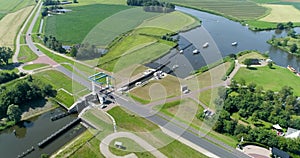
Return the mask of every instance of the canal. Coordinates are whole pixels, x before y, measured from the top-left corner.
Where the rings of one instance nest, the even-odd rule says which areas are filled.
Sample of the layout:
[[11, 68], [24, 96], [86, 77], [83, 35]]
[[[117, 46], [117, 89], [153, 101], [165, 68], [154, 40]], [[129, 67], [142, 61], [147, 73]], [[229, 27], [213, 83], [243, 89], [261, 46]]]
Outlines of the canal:
[[[78, 125], [71, 129], [43, 148], [42, 149], [37, 146], [38, 143], [58, 130], [76, 118], [77, 118], [77, 115], [70, 115], [56, 121], [51, 121], [50, 118], [60, 113], [65, 112], [65, 110], [61, 108], [58, 108], [47, 112], [41, 115], [19, 123], [19, 124], [0, 132], [0, 149], [1, 157], [6, 158], [15, 158], [20, 155], [28, 149], [30, 149], [32, 146], [36, 149], [26, 157], [38, 158], [42, 154], [51, 154], [56, 151], [65, 144], [85, 130], [84, 126]], [[14, 129], [16, 132], [16, 136], [13, 132]]]

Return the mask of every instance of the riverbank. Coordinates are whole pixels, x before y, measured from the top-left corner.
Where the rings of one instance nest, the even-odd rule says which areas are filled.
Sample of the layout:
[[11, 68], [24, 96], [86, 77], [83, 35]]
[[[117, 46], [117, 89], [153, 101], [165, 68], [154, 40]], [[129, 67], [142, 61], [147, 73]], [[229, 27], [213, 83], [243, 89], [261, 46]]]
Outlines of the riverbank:
[[40, 115], [47, 112], [57, 108], [60, 106], [57, 104], [53, 102], [55, 101], [49, 101], [44, 105], [46, 106], [41, 107], [37, 107], [33, 109], [34, 108], [29, 108], [28, 112], [24, 112], [22, 115], [21, 121], [24, 121], [29, 119]]

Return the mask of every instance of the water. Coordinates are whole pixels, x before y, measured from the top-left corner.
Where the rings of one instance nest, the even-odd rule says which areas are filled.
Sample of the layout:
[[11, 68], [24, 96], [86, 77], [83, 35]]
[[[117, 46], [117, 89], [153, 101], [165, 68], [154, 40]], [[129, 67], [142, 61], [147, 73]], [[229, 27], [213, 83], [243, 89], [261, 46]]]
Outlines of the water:
[[[274, 34], [277, 37], [283, 37], [287, 35], [287, 31], [270, 30], [270, 31], [250, 31], [247, 26], [244, 26], [237, 22], [232, 21], [223, 17], [188, 8], [180, 7], [176, 7], [176, 10], [186, 13], [198, 18], [202, 21], [202, 26], [198, 28], [185, 32], [179, 34], [179, 46], [185, 48], [186, 48], [183, 54], [179, 54], [177, 49], [170, 50], [170, 53], [151, 63], [146, 65], [154, 68], [156, 63], [162, 63], [167, 61], [171, 61], [168, 67], [171, 68], [175, 65], [179, 65], [174, 74], [175, 76], [183, 78], [189, 76], [191, 72], [211, 63], [215, 62], [230, 54], [236, 54], [241, 51], [248, 50], [256, 50], [263, 53], [269, 53], [270, 58], [278, 65], [285, 67], [290, 64], [298, 70], [300, 69], [300, 58], [269, 45], [266, 41], [270, 40]], [[205, 42], [209, 42], [209, 48], [203, 48], [202, 46]], [[191, 53], [196, 49], [200, 50], [200, 54], [195, 54]], [[238, 42], [238, 46], [232, 46], [231, 42]], [[298, 34], [300, 31], [300, 27], [294, 29]], [[193, 45], [189, 45], [188, 43], [193, 43]]]
[[[33, 146], [36, 150], [25, 157], [31, 157], [35, 158], [40, 157], [41, 154], [45, 153], [49, 155], [57, 150], [66, 143], [81, 133], [86, 129], [80, 125], [76, 126], [42, 149], [38, 148], [37, 144], [45, 138], [49, 136], [59, 129], [67, 124], [77, 117], [76, 115], [70, 115], [66, 117], [56, 121], [52, 122], [50, 118], [55, 115], [65, 111], [61, 108], [56, 109], [52, 110], [41, 115], [28, 120], [22, 122], [15, 126], [0, 132], [0, 149], [1, 157], [6, 158], [14, 158], [20, 155], [28, 149], [29, 149]], [[14, 135], [13, 130], [16, 130], [16, 136]]]

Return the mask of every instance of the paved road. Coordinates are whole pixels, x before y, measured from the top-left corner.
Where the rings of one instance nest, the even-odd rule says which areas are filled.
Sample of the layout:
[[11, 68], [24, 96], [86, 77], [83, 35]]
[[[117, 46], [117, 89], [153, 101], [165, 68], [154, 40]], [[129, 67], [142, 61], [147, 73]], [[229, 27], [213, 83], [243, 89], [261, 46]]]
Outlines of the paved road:
[[[110, 152], [109, 147], [110, 142], [117, 138], [121, 138], [123, 137], [128, 138], [133, 140], [137, 143], [143, 148], [148, 151], [153, 155], [158, 158], [167, 158], [167, 157], [154, 147], [144, 140], [136, 135], [132, 133], [126, 132], [118, 132], [109, 135], [102, 140], [100, 146], [100, 150], [102, 154], [106, 157], [111, 158], [116, 157], [124, 157], [122, 156], [117, 156]], [[135, 157], [132, 155], [130, 155], [130, 157]], [[126, 157], [128, 157], [127, 155]]]
[[149, 108], [145, 108], [144, 105], [137, 103], [130, 102], [129, 99], [124, 96], [121, 96], [115, 93], [114, 96], [119, 104], [129, 110], [137, 114], [166, 129], [171, 131], [185, 139], [190, 141], [191, 142], [212, 153], [220, 157], [233, 158], [250, 158], [247, 155], [232, 148], [231, 152], [224, 149], [210, 142], [203, 138], [202, 138], [186, 129], [190, 128], [189, 127], [182, 123], [180, 123], [174, 120], [171, 121], [164, 118], [167, 118], [162, 115], [164, 114], [157, 114]]
[[[220, 157], [237, 158], [241, 158], [246, 157], [248, 158], [248, 156], [235, 150], [233, 151], [235, 152], [230, 152], [202, 138], [201, 138], [194, 134], [186, 130], [186, 128], [183, 128], [177, 124], [176, 124], [165, 119], [158, 115], [153, 113], [154, 112], [150, 110], [145, 108], [141, 105], [133, 103], [129, 101], [125, 98], [125, 99], [119, 97], [119, 95], [115, 95], [116, 100], [124, 107], [137, 114], [169, 130], [175, 133], [185, 139], [190, 141], [195, 144], [207, 150]], [[92, 89], [91, 84], [90, 82], [71, 72], [67, 69], [57, 64], [56, 69], [91, 90]], [[44, 52], [38, 51], [33, 42], [31, 36], [26, 36], [26, 41], [29, 46], [30, 49], [39, 56], [43, 56]], [[31, 34], [35, 22], [36, 22], [37, 18], [40, 13], [41, 4], [39, 4], [39, 10], [36, 14], [27, 32], [27, 35]]]

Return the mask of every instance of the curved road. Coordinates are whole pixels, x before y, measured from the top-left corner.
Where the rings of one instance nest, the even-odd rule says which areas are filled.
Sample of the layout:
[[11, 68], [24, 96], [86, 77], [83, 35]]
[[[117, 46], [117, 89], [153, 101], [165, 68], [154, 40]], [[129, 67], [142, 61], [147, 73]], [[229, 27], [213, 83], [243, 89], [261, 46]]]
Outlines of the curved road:
[[[110, 142], [117, 138], [121, 138], [123, 137], [128, 138], [133, 140], [147, 151], [151, 153], [154, 156], [158, 158], [167, 158], [166, 156], [159, 151], [154, 147], [144, 140], [136, 135], [132, 133], [126, 132], [118, 132], [109, 135], [102, 140], [100, 145], [100, 149], [101, 153], [106, 157], [111, 158], [117, 157], [115, 158], [122, 157], [124, 156], [117, 156], [110, 152], [109, 147]], [[135, 155], [129, 154], [124, 157], [136, 157]]]
[[[238, 151], [233, 148], [226, 148], [226, 150], [221, 147], [210, 142], [203, 138], [201, 138], [197, 135], [187, 130], [189, 128], [183, 128], [186, 124], [175, 123], [169, 120], [167, 120], [165, 115], [161, 114], [154, 114], [152, 110], [144, 107], [144, 105], [139, 104], [128, 101], [130, 99], [126, 99], [126, 96], [121, 96], [118, 94], [114, 94], [115, 97], [119, 104], [129, 110], [153, 122], [158, 125], [163, 127], [168, 130], [173, 132], [179, 136], [187, 140], [208, 151], [220, 157], [237, 158], [248, 158], [250, 157]], [[37, 18], [40, 13], [41, 4], [40, 2], [37, 6], [40, 9], [36, 13], [29, 28], [27, 32], [26, 39], [27, 44], [32, 51], [39, 56], [45, 56], [42, 51], [38, 51], [32, 40], [31, 36], [28, 35], [32, 33], [33, 26], [36, 22]], [[92, 90], [92, 84], [88, 80], [84, 79], [68, 70], [62, 66], [55, 62], [57, 64], [55, 67], [56, 69], [86, 87], [90, 90]], [[128, 134], [123, 134], [131, 137], [133, 135]], [[17, 40], [17, 46], [19, 46], [19, 40]], [[53, 60], [48, 57], [50, 61]], [[150, 145], [148, 147], [152, 149]], [[163, 156], [162, 154], [158, 157]]]

